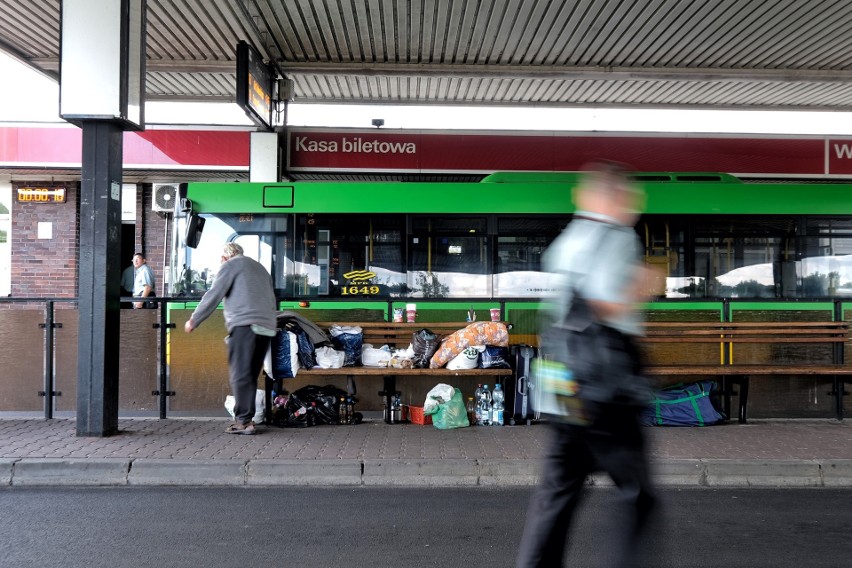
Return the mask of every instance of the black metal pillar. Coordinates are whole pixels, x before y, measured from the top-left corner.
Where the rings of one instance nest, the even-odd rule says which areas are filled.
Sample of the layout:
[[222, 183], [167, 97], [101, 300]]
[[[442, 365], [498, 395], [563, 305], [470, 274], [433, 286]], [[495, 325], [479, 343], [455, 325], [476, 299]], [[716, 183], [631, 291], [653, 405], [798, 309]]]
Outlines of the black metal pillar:
[[120, 317], [120, 227], [122, 164], [122, 128], [116, 123], [97, 121], [82, 121], [83, 138], [82, 159], [82, 179], [80, 201], [80, 238], [78, 295], [79, 303], [78, 377], [77, 394], [77, 436], [109, 436], [118, 432], [118, 384]]

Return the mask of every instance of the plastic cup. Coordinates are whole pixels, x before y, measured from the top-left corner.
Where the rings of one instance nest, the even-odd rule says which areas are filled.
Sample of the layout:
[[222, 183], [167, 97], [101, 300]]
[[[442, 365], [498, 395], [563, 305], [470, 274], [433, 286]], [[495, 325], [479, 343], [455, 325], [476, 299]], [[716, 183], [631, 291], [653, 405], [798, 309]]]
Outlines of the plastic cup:
[[490, 309], [490, 315], [491, 321], [495, 322], [500, 321], [501, 316], [500, 315], [500, 309], [498, 308], [494, 308]]
[[409, 323], [415, 323], [416, 319], [416, 304], [406, 304], [406, 321]]

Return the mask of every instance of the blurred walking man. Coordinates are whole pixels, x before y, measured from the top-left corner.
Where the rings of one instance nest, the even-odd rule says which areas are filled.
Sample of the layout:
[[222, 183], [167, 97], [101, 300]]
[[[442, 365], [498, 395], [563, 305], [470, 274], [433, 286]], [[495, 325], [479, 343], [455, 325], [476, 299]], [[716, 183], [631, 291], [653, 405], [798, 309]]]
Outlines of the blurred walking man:
[[[610, 476], [620, 491], [619, 527], [601, 539], [608, 566], [623, 567], [632, 566], [640, 531], [644, 527], [655, 500], [650, 483], [645, 444], [639, 420], [642, 405], [613, 403], [599, 405], [589, 424], [573, 423], [557, 415], [551, 418], [551, 439], [546, 450], [539, 484], [531, 500], [517, 560], [517, 568], [562, 567], [571, 519], [580, 500], [585, 478], [594, 471], [605, 470]], [[561, 276], [560, 287], [562, 292], [550, 308], [552, 321], [562, 321], [570, 308], [572, 291], [586, 300], [595, 319], [605, 326], [620, 354], [636, 372], [635, 378], [643, 380], [633, 339], [640, 331], [638, 314], [633, 307], [652, 283], [652, 273], [639, 263], [641, 247], [633, 228], [644, 197], [620, 165], [606, 162], [591, 165], [575, 191], [574, 198], [577, 210], [570, 224], [545, 252], [543, 262], [545, 270]]]

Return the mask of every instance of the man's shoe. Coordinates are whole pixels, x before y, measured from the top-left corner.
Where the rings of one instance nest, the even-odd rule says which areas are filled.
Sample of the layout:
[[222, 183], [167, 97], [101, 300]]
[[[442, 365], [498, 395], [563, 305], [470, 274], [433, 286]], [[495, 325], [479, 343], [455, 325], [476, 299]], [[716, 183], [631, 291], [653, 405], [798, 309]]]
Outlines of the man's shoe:
[[226, 429], [226, 433], [233, 434], [252, 435], [256, 434], [255, 426], [253, 422], [250, 422], [246, 424], [240, 424], [236, 423], [232, 424]]

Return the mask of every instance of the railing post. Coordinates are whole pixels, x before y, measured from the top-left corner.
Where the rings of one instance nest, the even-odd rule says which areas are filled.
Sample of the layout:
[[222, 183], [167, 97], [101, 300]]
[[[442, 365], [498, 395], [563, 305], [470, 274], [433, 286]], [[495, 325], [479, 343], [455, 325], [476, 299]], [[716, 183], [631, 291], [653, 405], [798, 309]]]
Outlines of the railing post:
[[52, 419], [54, 414], [54, 396], [58, 396], [62, 393], [55, 391], [54, 353], [55, 337], [55, 328], [63, 326], [54, 322], [54, 301], [48, 300], [45, 305], [45, 322], [38, 326], [45, 330], [43, 377], [43, 390], [38, 392], [39, 396], [44, 396], [44, 415], [45, 419]]
[[159, 396], [159, 419], [167, 419], [167, 401], [169, 396], [174, 396], [176, 392], [168, 390], [168, 367], [166, 355], [167, 355], [167, 337], [168, 329], [172, 329], [176, 327], [174, 323], [167, 323], [167, 300], [159, 300], [159, 323], [153, 325], [153, 327], [159, 329], [158, 370], [158, 390], [153, 391], [153, 396]]

